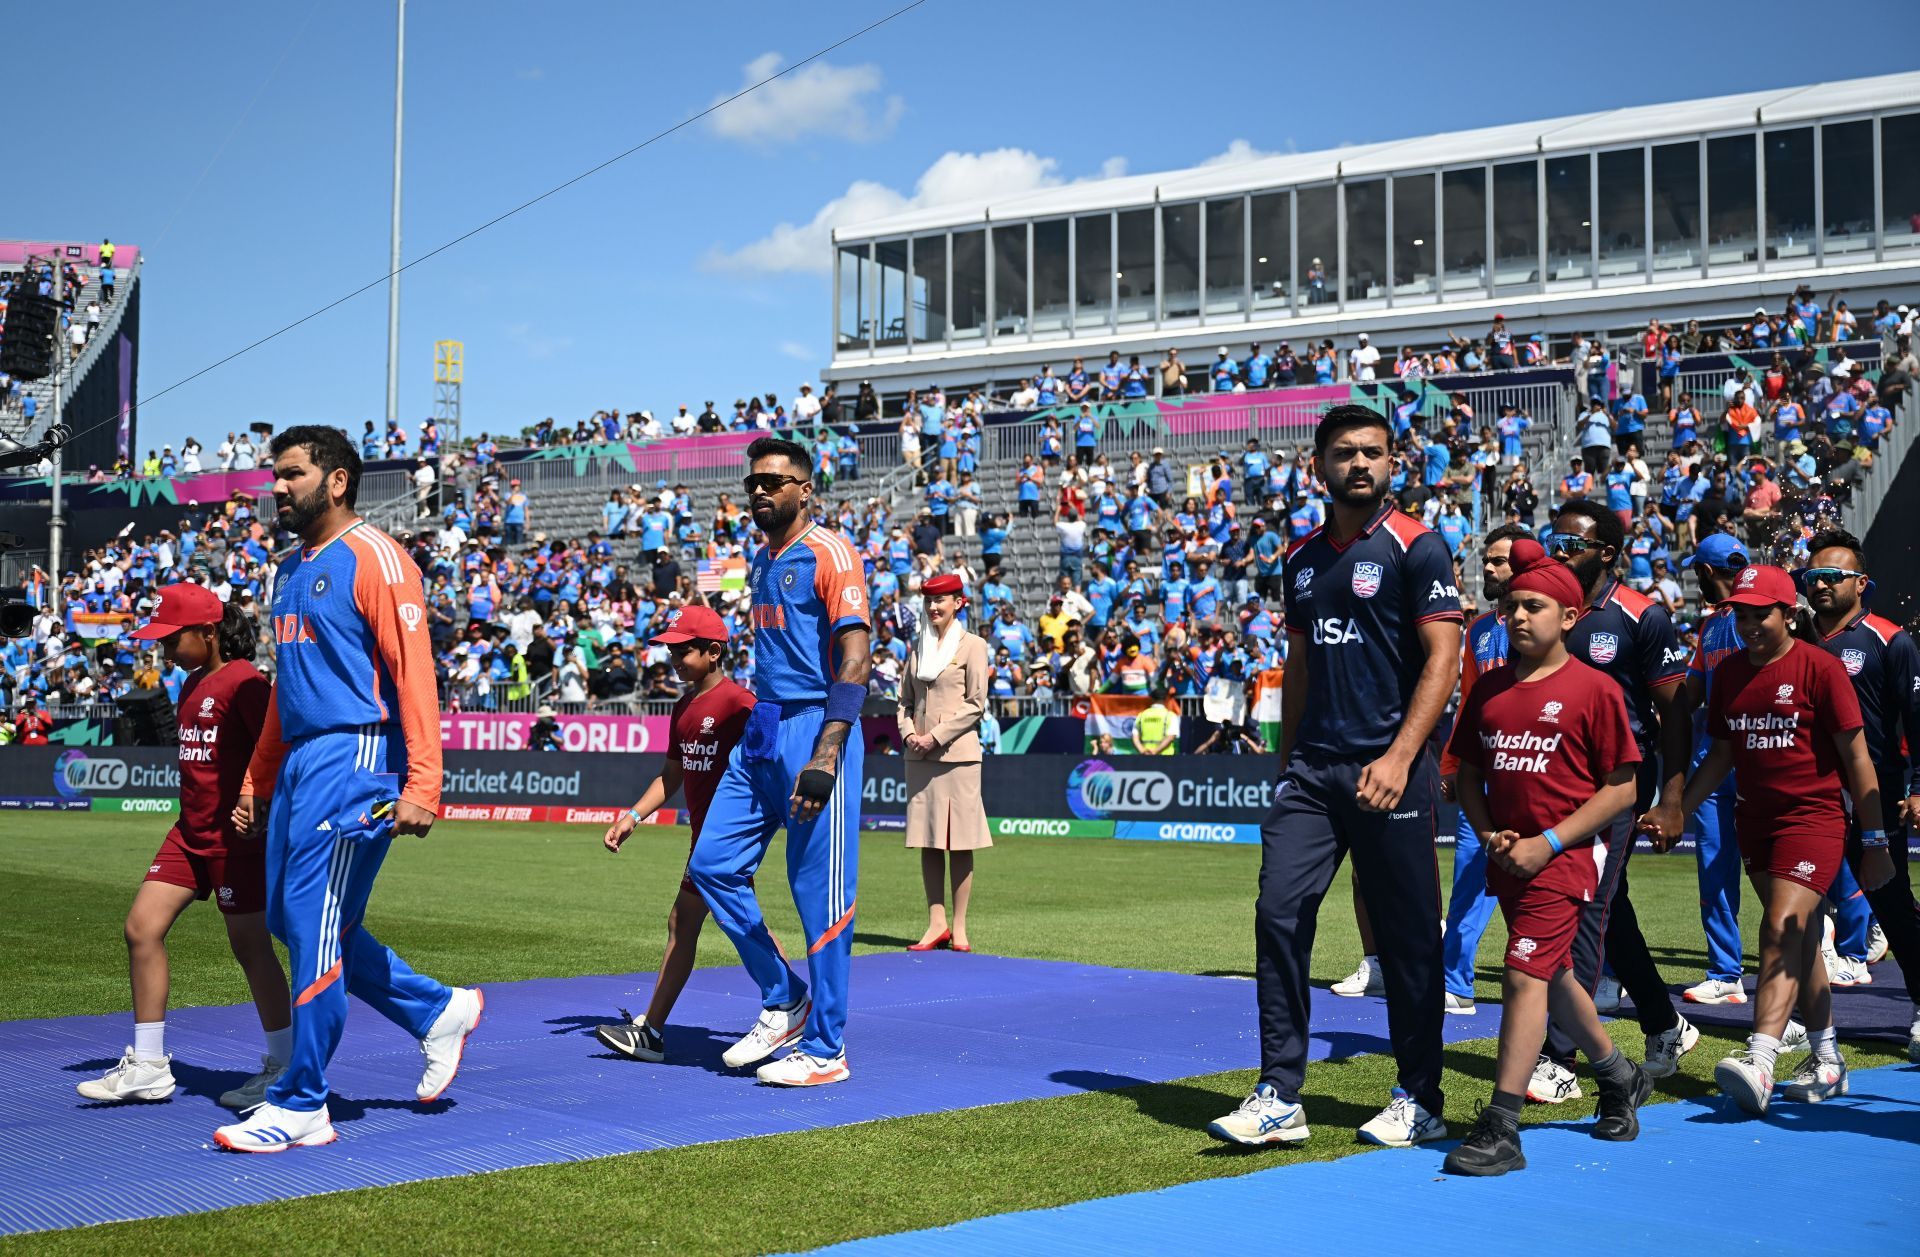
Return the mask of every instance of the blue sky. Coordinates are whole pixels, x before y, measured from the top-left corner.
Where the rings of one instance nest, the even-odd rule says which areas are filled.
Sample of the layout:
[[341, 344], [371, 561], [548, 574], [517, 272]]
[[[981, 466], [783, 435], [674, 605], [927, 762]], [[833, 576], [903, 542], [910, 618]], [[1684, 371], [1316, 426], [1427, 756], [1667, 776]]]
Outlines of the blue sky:
[[[1378, 3], [1347, 12], [1254, 2], [1171, 9], [1124, 0], [933, 0], [760, 96], [737, 103], [405, 274], [400, 412], [411, 424], [430, 412], [432, 342], [464, 340], [468, 430], [513, 431], [547, 414], [569, 419], [606, 406], [656, 411], [773, 389], [785, 397], [828, 360], [830, 286], [823, 235], [830, 224], [971, 188], [1007, 191], [1112, 172], [1180, 168], [1235, 149], [1304, 150], [1597, 109], [1912, 69], [1893, 41], [1794, 38], [1807, 19], [1784, 3], [1747, 5], [1744, 21], [1674, 8], [1639, 30], [1619, 11], [1582, 24], [1557, 15], [1517, 34], [1425, 4]], [[27, 196], [8, 199], [4, 235], [133, 242], [146, 248], [141, 384], [149, 395], [386, 271], [393, 55], [393, 5], [372, 0], [166, 5], [102, 1], [88, 7], [60, 91], [9, 97], [17, 127], [66, 141], [66, 169], [26, 177]], [[827, 45], [904, 3], [543, 4], [415, 0], [409, 6], [404, 258], [411, 259], [735, 91], [754, 74]], [[218, 435], [251, 421], [359, 423], [384, 413], [386, 300], [384, 285], [141, 409], [141, 444]]]

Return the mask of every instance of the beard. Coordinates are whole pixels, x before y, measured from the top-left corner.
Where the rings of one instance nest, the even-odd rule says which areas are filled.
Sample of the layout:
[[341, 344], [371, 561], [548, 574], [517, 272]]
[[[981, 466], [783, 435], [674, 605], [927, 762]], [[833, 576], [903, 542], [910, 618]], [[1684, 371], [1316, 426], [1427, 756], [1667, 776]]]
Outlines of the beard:
[[1328, 482], [1328, 493], [1336, 501], [1349, 507], [1376, 507], [1387, 493], [1387, 483], [1382, 478], [1369, 476], [1370, 483], [1364, 488], [1352, 485], [1349, 479]]
[[276, 517], [281, 527], [291, 532], [302, 533], [328, 510], [329, 503], [325, 484], [323, 481], [307, 498], [303, 499], [290, 494], [284, 503], [279, 506]]
[[1508, 582], [1487, 580], [1483, 578], [1483, 593], [1488, 602], [1497, 606], [1507, 593], [1508, 587]]
[[775, 500], [771, 500], [764, 506], [755, 505], [750, 508], [755, 522], [767, 535], [788, 528], [800, 514], [800, 504], [796, 502], [788, 507]]
[[1566, 564], [1579, 582], [1584, 593], [1591, 595], [1604, 575], [1605, 567], [1598, 555], [1590, 551], [1571, 558]]

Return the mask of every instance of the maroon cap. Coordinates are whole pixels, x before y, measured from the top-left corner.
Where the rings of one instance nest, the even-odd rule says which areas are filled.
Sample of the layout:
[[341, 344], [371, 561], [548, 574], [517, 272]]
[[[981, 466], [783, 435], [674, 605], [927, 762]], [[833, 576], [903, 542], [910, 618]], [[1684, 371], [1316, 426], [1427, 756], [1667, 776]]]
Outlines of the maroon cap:
[[697, 640], [725, 643], [729, 640], [728, 626], [720, 615], [706, 605], [694, 604], [682, 608], [670, 614], [667, 629], [649, 639], [651, 643], [668, 645]]
[[1741, 570], [1725, 603], [1763, 607], [1778, 605], [1793, 606], [1797, 601], [1797, 592], [1792, 578], [1784, 569], [1769, 565], [1751, 565]]
[[963, 582], [957, 574], [949, 572], [936, 575], [923, 582], [920, 592], [929, 596], [961, 593], [963, 589]]
[[142, 640], [156, 640], [164, 638], [183, 628], [218, 624], [224, 615], [224, 604], [212, 591], [196, 584], [183, 583], [166, 587], [161, 591], [158, 606], [147, 624], [133, 631], [129, 636]]

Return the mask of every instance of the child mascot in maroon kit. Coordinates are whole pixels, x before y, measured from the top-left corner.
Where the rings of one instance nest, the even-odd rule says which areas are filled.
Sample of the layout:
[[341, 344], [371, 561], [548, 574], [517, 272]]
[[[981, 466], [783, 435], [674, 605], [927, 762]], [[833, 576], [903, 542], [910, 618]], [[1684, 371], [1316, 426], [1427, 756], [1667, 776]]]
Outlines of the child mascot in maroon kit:
[[1460, 761], [1458, 799], [1489, 855], [1487, 878], [1509, 928], [1494, 1098], [1443, 1164], [1448, 1173], [1490, 1177], [1526, 1167], [1517, 1129], [1528, 1083], [1546, 1035], [1549, 1010], [1590, 1060], [1599, 1084], [1598, 1118], [1590, 1134], [1607, 1141], [1632, 1141], [1640, 1130], [1636, 1111], [1652, 1091], [1652, 1080], [1615, 1047], [1572, 968], [1572, 947], [1583, 906], [1595, 896], [1609, 848], [1595, 837], [1630, 823], [1639, 753], [1620, 688], [1606, 675], [1569, 655], [1564, 641], [1587, 601], [1576, 575], [1531, 539], [1514, 540], [1509, 559], [1514, 573], [1503, 604], [1511, 647], [1509, 666], [1486, 672], [1472, 688], [1449, 745]]
[[113, 1070], [77, 1086], [83, 1098], [103, 1102], [168, 1100], [176, 1089], [164, 1040], [170, 977], [166, 938], [176, 920], [194, 900], [212, 899], [224, 918], [231, 949], [248, 982], [267, 1042], [260, 1072], [219, 1097], [222, 1105], [239, 1110], [258, 1105], [291, 1054], [290, 991], [266, 923], [266, 843], [238, 832], [229, 820], [265, 719], [272, 687], [251, 662], [257, 649], [256, 631], [248, 614], [199, 585], [184, 583], [164, 588], [150, 622], [130, 634], [138, 641], [160, 641], [169, 659], [189, 671], [178, 705], [181, 813], [152, 860], [125, 923], [134, 1009], [134, 1040]]
[[[675, 671], [687, 689], [671, 712], [667, 755], [661, 774], [603, 834], [604, 847], [616, 855], [635, 829], [677, 793], [683, 793], [691, 829], [690, 848], [698, 842], [710, 802], [756, 701], [752, 694], [725, 676], [724, 664], [730, 632], [724, 619], [708, 606], [694, 604], [675, 612], [667, 628], [649, 641], [669, 647]], [[664, 1026], [694, 967], [699, 934], [709, 912], [692, 880], [683, 875], [667, 924], [668, 942], [647, 1010], [636, 1018], [622, 1008], [623, 1020], [595, 1028], [602, 1044], [632, 1059], [654, 1063], [665, 1060]]]
[[[1859, 817], [1884, 816], [1856, 692], [1842, 662], [1815, 644], [1795, 640], [1790, 631], [1798, 594], [1791, 575], [1776, 566], [1754, 565], [1741, 570], [1727, 598], [1744, 651], [1728, 655], [1714, 670], [1706, 727], [1712, 745], [1686, 783], [1682, 812], [1691, 816], [1732, 770], [1741, 784], [1735, 815], [1741, 856], [1763, 910], [1753, 1028], [1746, 1050], [1717, 1063], [1714, 1076], [1723, 1093], [1750, 1114], [1765, 1114], [1775, 1086], [1775, 1067], [1787, 1021], [1797, 1008], [1808, 1033], [1809, 1055], [1781, 1085], [1782, 1099], [1812, 1103], [1848, 1093], [1847, 1070], [1837, 1051], [1828, 974], [1821, 956], [1823, 899], [1846, 855], [1849, 794]], [[1893, 877], [1886, 830], [1862, 828], [1863, 856], [1857, 879], [1871, 893]], [[1640, 826], [1663, 840], [1672, 840], [1651, 813]]]

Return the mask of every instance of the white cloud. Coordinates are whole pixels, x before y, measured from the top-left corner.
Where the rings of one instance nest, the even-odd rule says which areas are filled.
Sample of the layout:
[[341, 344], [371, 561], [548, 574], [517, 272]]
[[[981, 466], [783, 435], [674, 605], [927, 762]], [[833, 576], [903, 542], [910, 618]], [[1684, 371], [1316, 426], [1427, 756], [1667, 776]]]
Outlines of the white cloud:
[[776, 348], [777, 352], [787, 357], [803, 362], [812, 363], [815, 358], [814, 352], [806, 346], [795, 341], [788, 340], [779, 342]]
[[[1224, 151], [1202, 160], [1198, 165], [1205, 166], [1214, 166], [1240, 163], [1277, 155], [1277, 153], [1260, 149], [1244, 138], [1235, 138]], [[1290, 142], [1284, 151], [1294, 151]]]
[[947, 152], [919, 177], [911, 196], [873, 181], [857, 181], [803, 224], [780, 223], [764, 238], [731, 252], [714, 251], [702, 263], [710, 269], [756, 272], [826, 273], [831, 270], [830, 241], [834, 228], [890, 216], [915, 208], [1012, 196], [1059, 184], [1058, 161], [1022, 149], [1007, 148], [981, 153]]
[[[790, 142], [816, 133], [861, 142], [889, 135], [904, 111], [904, 102], [898, 95], [881, 98], [882, 72], [874, 64], [837, 67], [822, 61], [809, 64], [727, 104], [709, 117], [708, 126], [722, 138], [756, 144]], [[742, 88], [761, 82], [780, 69], [784, 58], [777, 52], [767, 52], [744, 66]]]
[[1106, 159], [1102, 164], [1099, 174], [1099, 178], [1118, 178], [1124, 176], [1128, 170], [1128, 159], [1123, 156], [1113, 156]]

